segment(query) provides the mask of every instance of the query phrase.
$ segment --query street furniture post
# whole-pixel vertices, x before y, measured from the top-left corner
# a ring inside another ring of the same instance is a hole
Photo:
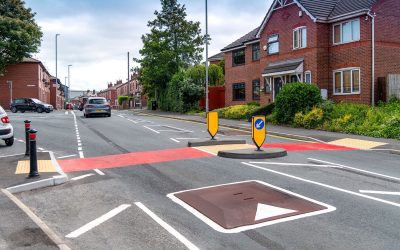
[[[257,151],[261,151],[261,148],[264,142],[265,142],[266,134],[266,120],[265,116],[256,116],[252,117],[252,139],[257,148]]]
[[[38,177],[40,176],[38,172],[37,157],[36,140],[36,136],[37,130],[33,129],[32,128],[29,132],[30,152],[30,172],[28,178],[33,178]]]
[[[25,125],[25,136],[26,148],[25,155],[28,156],[29,156],[29,133],[31,122],[30,120],[26,120],[24,121]]]

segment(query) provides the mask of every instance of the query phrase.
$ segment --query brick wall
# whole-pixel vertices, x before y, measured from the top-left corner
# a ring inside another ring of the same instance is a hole
[[[32,98],[36,98],[44,102],[49,103],[50,101],[50,88],[49,79],[50,77],[40,63],[21,63],[19,64],[13,65],[6,67],[6,72],[4,76],[0,76],[0,105],[8,109],[10,102],[10,90],[6,82],[10,80],[13,82],[12,97],[13,99],[18,98],[22,98],[27,97]]]

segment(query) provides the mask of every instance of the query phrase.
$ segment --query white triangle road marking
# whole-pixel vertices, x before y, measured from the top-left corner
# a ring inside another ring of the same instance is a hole
[[[258,203],[257,208],[255,219],[255,221],[256,221],[282,215],[291,213],[296,212],[298,211],[284,208],[267,205],[260,203]]]

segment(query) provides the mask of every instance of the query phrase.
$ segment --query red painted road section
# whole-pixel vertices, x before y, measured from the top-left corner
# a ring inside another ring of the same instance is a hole
[[[105,156],[81,159],[60,160],[59,163],[64,172],[73,172],[91,170],[95,169],[116,168],[145,164],[166,162],[207,157],[214,157],[214,156],[205,152],[192,148],[186,147],[188,148],[169,149],[165,150],[141,152],[136,152],[125,154]],[[288,151],[313,151],[336,150],[340,151],[347,150],[356,150],[351,148],[320,143],[300,143],[298,144],[265,144],[263,148],[277,147],[286,149]]]
[[[154,163],[158,163],[197,158],[212,157],[213,155],[191,148],[180,148],[176,149],[172,149],[155,151],[137,152],[125,154],[104,156],[91,158],[79,159],[63,160],[59,161],[59,163],[64,172],[72,172],[90,170],[97,169],[114,168],[145,164]]]
[[[338,146],[329,144],[319,143],[309,143],[289,144],[281,144],[278,143],[274,144],[264,144],[263,148],[283,148],[287,150],[288,151],[326,151],[333,150],[344,151],[355,150],[357,149],[342,146]]]

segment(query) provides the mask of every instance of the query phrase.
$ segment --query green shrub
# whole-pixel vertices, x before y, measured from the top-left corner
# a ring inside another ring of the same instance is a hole
[[[304,114],[302,112],[298,112],[297,114],[296,112],[293,123],[296,127],[303,127],[304,125],[303,120],[304,122]]]
[[[270,103],[270,104],[260,107],[256,109],[252,112],[251,116],[262,115],[267,116],[271,114],[272,114],[272,111],[273,113],[275,107],[275,103]]]
[[[309,111],[312,107],[316,106],[321,103],[322,100],[319,88],[314,85],[302,83],[293,83],[289,84],[285,84],[278,95],[276,99],[276,107],[275,107],[277,122],[287,124],[292,124],[296,113]]]
[[[120,105],[124,104],[122,103],[129,100],[129,97],[127,96],[118,96],[118,104]]]
[[[303,124],[304,128],[309,129],[317,128],[318,127],[322,125],[324,118],[324,114],[322,109],[320,108],[314,107],[312,110],[305,114],[303,120]]]
[[[250,102],[245,105],[254,106],[255,106],[259,107],[260,105],[260,103],[259,102],[253,101],[254,102]]]
[[[239,120],[244,119],[249,119],[249,118],[254,110],[257,109],[257,106],[249,105],[234,105],[236,106],[232,106],[220,109],[214,110],[219,113],[218,114],[220,118],[235,119]]]

